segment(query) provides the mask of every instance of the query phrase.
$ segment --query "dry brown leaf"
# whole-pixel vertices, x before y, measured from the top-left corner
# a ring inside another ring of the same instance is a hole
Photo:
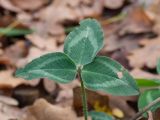
[[[20,9],[15,6],[8,0],[0,0],[0,6],[8,10],[10,10],[16,12],[20,12],[22,10]]]
[[[36,10],[40,8],[49,2],[49,0],[34,0],[34,2],[31,0],[4,0],[6,1],[2,0],[1,1],[3,2],[3,6],[6,8],[10,8],[8,9],[13,10],[17,12],[17,11],[26,10],[30,10],[31,11]]]
[[[7,58],[8,60],[9,62],[10,60],[10,64],[15,65],[16,65],[17,61],[22,58],[28,54],[28,51],[26,43],[23,41],[17,41],[16,43],[8,47],[4,50],[4,55],[3,53],[2,58]]]
[[[138,7],[135,7],[131,8],[129,12],[128,11],[128,15],[127,18],[125,18],[121,25],[121,27],[119,31],[119,35],[131,34],[144,33],[152,31],[153,22],[145,12],[142,8]]]
[[[131,53],[128,57],[129,61],[129,63],[132,67],[137,68],[141,68],[145,66],[149,68],[155,68],[157,63],[157,60],[160,56],[160,38],[158,37],[159,38],[148,40],[144,40],[140,42],[142,43],[139,43],[145,47],[141,48],[140,48],[133,51]]]
[[[76,120],[77,118],[76,114],[74,112],[71,108],[67,107],[69,108],[64,108],[54,105],[53,105],[49,103],[45,100],[44,99],[40,99],[36,101],[33,106],[27,108],[27,110],[29,113],[29,115],[25,116],[27,117],[22,120],[30,120],[31,116],[33,120],[33,116],[35,119],[36,120]]]
[[[152,16],[152,17],[155,22],[153,29],[155,33],[160,34],[160,20],[159,13],[160,15],[160,10],[159,3],[160,5],[160,0],[156,0],[152,1],[152,5],[151,3],[150,5],[146,10],[149,15]]]
[[[0,76],[0,88],[3,88],[8,87],[9,89],[9,87],[13,88],[21,84],[26,83],[27,83],[24,79],[18,78],[13,77],[13,71],[9,70],[4,70],[6,71],[1,71],[0,74],[1,78]]]
[[[116,50],[123,49],[128,52],[129,52],[137,48],[139,48],[139,41],[141,41],[141,39],[129,37],[124,37],[120,38],[114,34],[109,36],[106,38],[104,45],[105,43],[104,49],[103,47],[102,51],[111,52],[115,51]]]
[[[57,50],[56,38],[55,40],[53,36],[52,38],[50,37],[51,38],[45,37],[43,37],[39,35],[35,34],[30,34],[32,35],[28,35],[27,37],[32,43],[33,44],[37,47],[43,50],[52,51],[53,51],[53,52]]]
[[[121,7],[122,7],[123,3],[124,5],[125,0],[104,0],[105,2],[104,3],[105,7],[112,9],[117,9]]]
[[[45,90],[49,93],[53,94],[54,90],[56,90],[56,85],[55,81],[51,80],[49,80],[45,78],[44,80],[44,84]]]
[[[102,92],[96,92],[88,90],[86,90],[87,96],[88,102],[87,100],[88,105],[88,109],[91,110],[99,111],[107,113],[120,118],[126,117],[130,117],[134,115],[135,113],[135,112],[127,103],[127,101],[136,101],[136,97],[126,97],[114,96],[107,94],[106,94]],[[78,87],[73,89],[74,98],[73,99],[73,104],[74,108],[76,111],[78,115],[82,115],[82,110],[81,112],[82,106],[82,102],[80,101],[81,97],[81,92],[80,87]],[[117,113],[118,110],[118,115]]]
[[[72,89],[78,86],[80,86],[80,82],[76,79],[77,80],[74,80],[71,82],[67,84],[61,84],[60,82],[59,87],[63,90],[67,90]]]
[[[24,112],[19,109],[15,107],[11,106],[8,105],[0,102],[0,119],[3,120],[19,120],[20,118],[23,113]]]
[[[73,102],[73,89],[78,86],[80,86],[80,82],[77,80],[73,80],[71,83],[67,84],[58,84],[60,89],[61,89],[59,92],[58,97],[57,95],[56,102],[61,106],[71,106]]]
[[[22,12],[19,14],[18,15],[19,17],[17,18],[21,19],[22,22],[26,21],[25,23],[32,28],[42,35],[47,35],[45,34],[54,35],[64,35],[64,28],[62,24],[67,22],[70,21],[78,22],[80,20],[86,17],[93,17],[97,16],[101,14],[103,9],[103,1],[97,0],[58,0],[54,0],[52,3],[42,9],[39,10],[32,14],[32,16],[28,17],[29,16],[25,14],[27,13]],[[19,16],[27,16],[25,20],[25,18],[23,18]],[[37,21],[34,21],[35,20]]]
[[[2,103],[12,106],[17,106],[18,105],[18,101],[12,98],[6,96],[0,95],[0,103]]]

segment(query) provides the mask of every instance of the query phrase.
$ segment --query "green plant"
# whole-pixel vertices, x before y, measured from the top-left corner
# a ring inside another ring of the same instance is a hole
[[[91,111],[90,113],[89,111],[89,116],[91,116],[92,120],[115,120],[112,116],[108,115],[105,113],[101,112]]]
[[[96,20],[92,19],[86,19],[80,22],[80,26],[75,28],[67,37],[64,44],[64,53],[56,52],[58,53],[50,53],[42,56],[32,61],[23,68],[16,71],[16,76],[22,77],[29,80],[37,78],[47,78],[51,80],[55,80],[56,82],[63,83],[68,83],[75,79],[76,75],[78,75],[81,82],[82,93],[83,109],[85,120],[87,120],[88,112],[87,107],[87,103],[85,89],[86,88],[93,90],[99,90],[115,95],[126,96],[131,95],[135,95],[139,94],[138,88],[134,80],[127,70],[121,65],[117,62],[107,57],[96,56],[98,52],[102,49],[103,45],[103,32],[100,25]]]
[[[150,87],[153,89],[148,89],[141,93],[139,98],[138,100],[138,104],[139,112],[130,120],[135,120],[142,116],[143,115],[144,117],[148,117],[147,114],[148,111],[154,112],[155,111],[159,108],[160,108],[160,90],[159,88],[160,84],[160,80],[158,79],[137,79],[138,84],[139,86],[144,88],[145,87]],[[157,71],[160,75],[160,60],[158,60],[157,65]]]

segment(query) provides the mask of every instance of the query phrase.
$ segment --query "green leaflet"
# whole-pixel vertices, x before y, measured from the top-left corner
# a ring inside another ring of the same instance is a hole
[[[105,114],[107,113],[101,112],[100,112],[93,111],[89,112],[90,117],[91,115],[92,120],[115,120],[112,116]]]
[[[96,57],[93,62],[83,67],[82,72],[82,78],[86,87],[91,89],[94,90],[99,90],[104,91],[111,94],[115,95],[126,96],[131,95],[135,95],[139,94],[139,91],[136,84],[134,80],[130,75],[127,70],[122,67],[119,63],[107,57]]]
[[[34,31],[32,30],[26,29],[22,29],[12,28],[14,29],[10,28],[0,28],[0,34],[5,34],[3,35],[11,37],[16,36],[20,36],[28,34],[30,34]]]
[[[36,59],[35,59],[28,64],[23,68],[16,71],[16,76],[21,77],[22,77],[29,80],[39,78],[47,78],[51,80],[54,80],[61,83],[67,83],[74,79],[76,74],[76,67],[74,63],[68,58],[68,56],[63,53],[58,52],[56,53],[50,53],[42,56]]]
[[[153,79],[141,78],[137,78],[135,79],[136,81],[138,86],[141,87],[155,87],[160,86],[160,80],[158,79]]]
[[[76,64],[77,65],[84,65],[89,63],[93,61],[94,58],[99,51],[103,46],[103,33],[100,25],[96,20],[92,19],[86,19],[80,22],[80,26],[74,29],[67,37],[64,44],[64,51]]]
[[[153,89],[149,90],[143,91],[145,92],[141,94],[138,101],[138,106],[139,110],[143,109],[145,107],[150,103],[156,99],[160,97],[160,89]],[[150,110],[153,111],[154,111],[158,108],[160,108],[160,103],[155,104],[154,106],[152,106]],[[146,117],[146,114],[143,115]]]

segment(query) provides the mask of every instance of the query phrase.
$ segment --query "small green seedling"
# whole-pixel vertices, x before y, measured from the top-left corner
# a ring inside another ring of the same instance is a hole
[[[143,79],[140,80],[142,84],[140,84],[144,87],[152,87],[152,89],[145,90],[145,91],[141,93],[138,101],[138,107],[140,112],[132,119],[134,120],[142,115],[145,117],[148,117],[147,112],[149,111],[153,112],[157,110],[159,107],[160,109],[160,87],[159,89],[160,85],[160,80],[158,79],[146,80],[148,79],[144,80],[146,79],[141,80]],[[157,65],[157,71],[160,75],[160,60],[158,60]]]
[[[85,120],[87,120],[88,113],[87,108],[87,100],[86,96],[85,89],[86,88],[93,90],[98,90],[106,92],[115,95],[124,96],[135,95],[139,94],[139,91],[135,81],[126,69],[117,62],[107,57],[96,56],[98,52],[102,49],[103,45],[103,40],[104,38],[102,29],[100,25],[96,20],[92,19],[85,19],[80,22],[80,26],[75,28],[72,32],[70,32],[65,41],[64,46],[64,53],[59,52],[46,54],[32,61],[23,68],[16,71],[16,76],[24,78],[28,80],[39,78],[47,78],[51,80],[54,80],[59,83],[68,83],[75,79],[76,76],[78,75],[81,82],[82,93],[83,109]]]

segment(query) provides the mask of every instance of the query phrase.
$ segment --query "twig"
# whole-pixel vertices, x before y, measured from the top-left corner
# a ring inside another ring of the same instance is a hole
[[[127,15],[128,14],[122,13],[120,14],[115,16],[108,19],[102,20],[101,23],[102,25],[106,25],[116,22],[123,20]]]
[[[151,111],[148,111],[148,120],[153,120],[153,115]]]
[[[160,102],[160,97],[158,98],[152,102],[150,104],[140,111],[132,118],[129,120],[135,120],[142,116],[145,112],[146,112],[153,106],[159,102]]]

